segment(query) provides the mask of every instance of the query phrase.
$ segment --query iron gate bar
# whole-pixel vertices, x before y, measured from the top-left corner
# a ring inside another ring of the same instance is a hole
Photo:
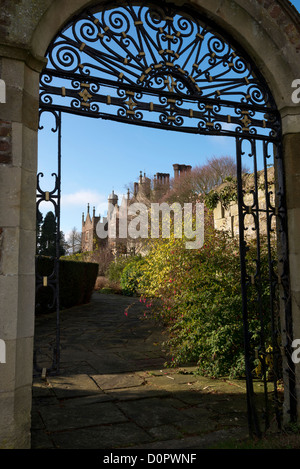
[[[127,115],[128,109],[124,98],[109,97],[110,103],[110,107],[117,106],[125,113],[124,115],[101,112],[94,110],[87,109],[64,106],[57,104],[46,104],[41,101],[40,105],[41,109],[47,109],[51,110],[59,109],[64,112],[97,118],[107,119],[112,120],[151,127],[157,127],[172,130],[211,135],[220,134],[228,136],[251,135],[256,135],[257,139],[264,140],[267,136],[263,133],[261,134],[255,133],[260,126],[264,133],[268,128],[271,132],[269,138],[270,141],[278,141],[279,117],[274,113],[269,112],[267,121],[252,117],[251,122],[251,127],[242,128],[241,123],[241,117],[228,114],[217,114],[217,105],[220,110],[220,104],[212,101],[209,105],[209,100],[195,99],[192,103],[193,105],[197,104],[198,108],[203,107],[203,111],[190,108],[181,109],[177,104],[179,100],[168,108],[164,105],[151,102],[145,102],[131,101],[138,112],[145,111],[154,116],[154,113],[160,114],[160,122],[155,122],[151,120],[141,119],[137,119],[135,114]],[[178,124],[167,120],[173,118],[180,119],[184,118],[195,121],[197,118],[197,124],[193,126],[188,126],[181,123]],[[103,104],[107,104],[107,96],[103,95],[94,99],[94,104],[99,101]],[[220,128],[222,123],[238,126],[232,130],[227,130]],[[240,105],[231,106],[232,111],[237,112],[237,108],[242,108]],[[166,100],[174,99],[172,95],[165,95],[162,97]],[[215,108],[209,112],[207,110],[211,105]],[[167,123],[162,122],[163,117]],[[240,114],[244,111],[239,110]]]
[[[47,286],[51,288],[53,292],[53,303],[49,307],[55,306],[56,316],[56,332],[55,343],[52,349],[52,365],[46,369],[38,365],[38,361],[37,356],[40,350],[35,348],[34,353],[34,370],[37,374],[34,376],[40,376],[41,374],[54,375],[59,373],[60,365],[60,310],[59,287],[59,268],[60,246],[60,216],[61,194],[61,150],[62,128],[62,116],[60,111],[51,111],[55,119],[55,126],[51,129],[53,133],[57,133],[58,138],[57,161],[58,162],[57,173],[51,173],[55,180],[54,190],[50,191],[43,191],[40,186],[40,177],[44,177],[44,173],[38,173],[37,178],[37,201],[36,205],[37,215],[39,212],[39,206],[41,202],[45,201],[53,203],[56,227],[55,240],[55,257],[53,257],[53,270],[51,274],[46,277],[38,273],[37,260],[36,261],[36,294],[40,288]],[[44,110],[40,110],[39,119],[44,112]],[[42,130],[43,126],[39,126],[39,130]]]
[[[257,302],[260,321],[260,344],[258,348],[258,356],[261,363],[264,387],[265,411],[265,430],[267,430],[270,424],[269,417],[269,405],[267,383],[267,374],[265,356],[266,358],[266,353],[264,323],[264,317],[262,309],[262,295],[261,288],[262,284],[261,271],[261,254],[260,231],[260,220],[259,215],[262,211],[259,209],[258,190],[258,177],[256,140],[250,139],[251,151],[250,157],[253,158],[254,174],[254,187],[252,212],[254,217],[256,236],[256,271],[254,275],[254,284],[257,294]],[[245,203],[243,203],[243,207],[245,207]]]
[[[259,207],[258,190],[257,147],[256,149],[257,141],[252,139],[251,142],[251,157],[253,158],[254,172],[254,201],[253,201],[255,217],[256,241],[256,271],[254,275],[255,282],[255,286],[257,293],[257,302],[259,311],[260,325],[260,345],[258,349],[258,356],[261,363],[262,369],[264,388],[264,394],[266,410],[265,413],[265,431],[269,428],[270,423],[269,408],[267,375],[266,360],[266,353],[264,317],[262,309],[262,295],[261,258],[260,226],[260,220],[259,216],[262,211]]]
[[[44,109],[59,109],[64,112],[99,118],[121,121],[141,125],[164,128],[172,130],[181,130],[194,133],[212,134],[216,131],[220,134],[234,136],[245,134],[255,135],[261,139],[267,138],[265,132],[269,129],[269,139],[276,141],[280,132],[280,117],[278,112],[260,105],[251,105],[240,102],[208,98],[193,94],[186,95],[172,92],[163,92],[159,90],[148,92],[136,86],[126,86],[122,84],[116,85],[110,81],[96,78],[92,79],[85,78],[80,82],[74,73],[70,76],[59,74],[60,79],[72,79],[73,89],[64,87],[62,99],[73,98],[69,105],[64,105],[60,102],[53,102],[54,97],[62,98],[62,87],[49,85],[52,79],[58,76],[57,72],[49,71],[41,75],[40,86],[40,107]],[[110,95],[106,93],[98,94],[102,84],[113,90],[118,90],[119,97]],[[159,122],[145,119],[141,111],[147,112],[153,117],[159,113]],[[119,107],[114,114],[99,109],[99,103],[108,108]],[[145,95],[159,100],[159,103],[139,100]],[[136,109],[132,113],[128,103],[128,94],[132,96],[132,104]],[[228,130],[222,128],[221,124],[231,125],[232,129]],[[193,126],[186,125],[184,119],[195,122]],[[83,91],[89,89],[85,96],[82,95]],[[91,88],[96,86],[96,92]],[[175,116],[175,121],[169,120]],[[122,89],[123,96],[119,96]],[[261,114],[255,117],[256,112]],[[186,107],[181,107],[184,103]]]
[[[272,95],[260,71],[245,52],[218,26],[191,8],[176,6],[168,2],[154,0],[145,5],[139,2],[133,6],[130,1],[123,0],[116,2],[110,2],[83,11],[64,27],[48,48],[47,53],[48,63],[40,76],[40,112],[51,111],[56,117],[56,129],[58,133],[58,171],[56,177],[57,188],[46,196],[56,205],[57,223],[56,254],[53,284],[56,288],[57,311],[56,344],[53,349],[53,363],[48,372],[58,373],[60,356],[59,301],[59,262],[61,159],[61,112],[180,132],[234,137],[236,141],[238,205],[239,219],[242,304],[249,432],[258,436],[262,436],[253,387],[253,379],[251,365],[251,351],[248,310],[248,291],[250,284],[246,266],[247,247],[244,220],[247,210],[243,197],[242,164],[242,146],[244,141],[250,142],[254,166],[255,188],[252,208],[256,229],[256,243],[257,255],[254,279],[258,301],[261,297],[260,233],[259,217],[262,212],[267,216],[268,259],[270,298],[270,320],[272,331],[273,355],[277,365],[281,356],[279,347],[275,347],[279,334],[274,306],[278,277],[274,272],[270,241],[272,217],[276,218],[279,226],[278,237],[281,248],[281,271],[280,279],[285,315],[285,331],[288,342],[284,345],[287,360],[290,395],[290,416],[293,421],[296,414],[295,375],[294,365],[291,359],[292,323],[288,255],[287,224],[281,139],[281,119]],[[276,151],[275,159],[278,171],[278,200],[276,208],[272,206],[267,185],[268,144],[274,144]],[[258,204],[257,163],[256,143],[260,141],[263,147],[266,208],[262,209]],[[265,362],[266,353],[263,327],[265,318],[259,301],[258,308],[261,326],[259,354],[262,358],[267,428],[269,415]],[[275,410],[278,422],[282,419],[279,407],[276,376],[273,378]],[[159,115],[157,121],[146,119],[141,111]],[[58,97],[73,100],[67,105],[57,101]],[[38,197],[45,201],[45,195],[38,185]],[[193,125],[185,125],[184,119],[193,118]],[[114,107],[118,108],[115,113],[106,111]],[[64,85],[58,87],[59,80],[63,81]]]
[[[103,120],[107,120],[116,122],[129,124],[144,127],[168,130],[169,131],[211,136],[236,137],[242,135],[239,132],[233,133],[227,131],[214,129],[206,129],[208,130],[200,129],[197,130],[193,127],[186,127],[184,128],[172,126],[165,126],[159,123],[154,123],[147,121],[131,121],[120,117],[109,115],[102,115],[100,118]],[[63,112],[74,115],[74,114],[83,116],[83,117],[88,115],[84,112],[74,112],[70,109],[64,109],[58,106],[53,106],[49,105],[46,107],[42,106],[41,108],[46,110],[50,110],[59,109]],[[261,136],[257,135],[256,139],[261,141],[265,141],[266,137],[262,135]],[[268,141],[275,143],[279,139],[270,137]],[[93,116],[89,115],[89,117],[94,118],[99,118],[99,116]]]
[[[56,87],[49,84],[52,79],[55,78],[70,80],[79,82],[79,80],[87,84],[105,85],[113,89],[126,91],[127,90],[142,93],[149,96],[156,95],[162,97],[168,96],[178,98],[184,98],[191,101],[198,100],[206,104],[221,104],[230,107],[235,107],[237,106],[243,110],[251,110],[265,112],[280,118],[280,115],[278,111],[273,105],[252,103],[231,100],[222,98],[222,100],[211,97],[203,96],[198,93],[191,93],[187,95],[179,91],[173,92],[167,92],[160,89],[152,89],[142,88],[135,84],[125,84],[120,81],[115,81],[101,77],[92,76],[73,73],[68,73],[64,70],[55,70],[44,68],[41,73],[40,94],[41,95],[47,91],[51,94],[55,91],[58,96],[62,96],[62,92],[61,87]],[[66,93],[72,91],[65,88]],[[52,103],[44,103],[48,105]]]
[[[249,431],[251,436],[255,435],[260,438],[262,435],[258,417],[253,386],[252,368],[250,362],[251,354],[248,312],[247,274],[246,269],[246,255],[247,247],[244,234],[244,211],[243,209],[244,203],[242,173],[242,146],[243,138],[236,138],[236,152],[237,174],[237,194],[238,202],[239,224],[240,261],[241,265],[241,282],[242,304],[243,327],[244,337],[245,365],[246,381],[247,393],[248,423]]]
[[[57,198],[58,212],[57,217],[56,246],[56,256],[55,260],[56,266],[56,271],[57,279],[56,277],[57,287],[57,293],[56,326],[56,345],[54,350],[55,362],[55,368],[48,372],[52,371],[55,373],[59,373],[60,361],[60,299],[59,276],[59,269],[60,247],[61,238],[60,225],[61,201],[61,160],[62,154],[61,150],[62,134],[62,115],[60,110],[58,113],[58,179],[58,189]]]
[[[270,157],[268,150],[269,142],[265,141],[263,143],[264,178],[265,190],[266,212],[267,239],[269,280],[270,296],[270,317],[272,333],[272,345],[274,365],[274,370],[279,370],[281,353],[280,347],[278,342],[280,339],[280,331],[278,322],[279,318],[275,321],[276,314],[274,306],[276,295],[276,290],[278,287],[278,276],[274,271],[274,260],[271,253],[271,234],[274,230],[272,228],[272,221],[274,216],[276,217],[276,207],[271,204],[270,197],[268,190],[268,176],[267,172],[268,166],[268,160]],[[278,383],[277,385],[278,378],[277,373],[273,374],[273,382],[274,404],[277,425],[280,430],[282,426],[282,412],[280,409],[280,405],[278,391]]]

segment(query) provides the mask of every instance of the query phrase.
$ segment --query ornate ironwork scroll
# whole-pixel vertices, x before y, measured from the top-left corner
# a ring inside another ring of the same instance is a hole
[[[40,77],[40,110],[53,112],[57,116],[59,134],[62,112],[175,131],[206,135],[220,135],[236,137],[241,276],[249,427],[252,434],[261,435],[261,424],[253,386],[253,369],[255,361],[260,363],[265,390],[264,413],[266,429],[270,423],[270,404],[274,409],[277,420],[280,425],[282,410],[278,390],[282,360],[286,361],[290,395],[290,411],[292,420],[296,412],[294,373],[291,355],[292,328],[290,307],[287,235],[283,163],[281,152],[281,120],[268,86],[257,68],[243,50],[218,27],[191,9],[173,5],[169,2],[154,0],[146,4],[124,0],[86,9],[65,26],[48,48],[47,55],[48,62]],[[242,169],[246,143],[250,147],[249,154],[253,162],[254,186],[250,193],[250,202],[246,198]],[[260,207],[257,163],[258,155],[257,144],[262,146],[265,199],[264,207]],[[275,148],[277,179],[276,198],[269,189],[268,169],[271,147]],[[257,254],[255,261],[249,264],[247,256],[249,246],[247,237],[246,216],[252,219]],[[54,192],[42,192],[38,183],[38,200],[59,201],[60,185],[60,172],[58,172]],[[265,219],[268,259],[268,266],[262,265],[261,216]],[[269,383],[266,372],[267,362],[271,355],[273,362],[273,402],[269,402]],[[274,258],[272,247],[274,231],[281,248],[278,259]],[[255,338],[251,331],[252,320],[261,323],[261,334]],[[286,311],[283,325],[278,323],[278,309]],[[269,306],[263,306],[262,298],[268,288]],[[54,367],[58,364],[59,336],[58,332]],[[286,335],[286,344],[280,343],[281,329]],[[57,270],[52,281],[58,286]],[[59,207],[55,216],[59,222]]]
[[[55,338],[53,342],[50,346],[50,352],[52,356],[52,362],[51,366],[41,365],[37,362],[42,355],[46,356],[46,363],[48,352],[45,352],[45,347],[49,348],[49,344],[39,344],[34,351],[34,369],[37,375],[49,375],[59,373],[60,353],[60,328],[59,317],[60,313],[59,290],[59,268],[60,246],[60,209],[61,187],[61,111],[51,111],[55,124],[50,130],[57,135],[58,142],[57,157],[58,166],[57,173],[51,173],[54,180],[52,190],[46,191],[41,188],[41,179],[45,175],[40,172],[37,176],[37,199],[36,203],[37,217],[38,225],[43,219],[40,209],[40,205],[45,202],[50,204],[54,214],[55,231],[54,236],[54,250],[50,259],[49,265],[43,265],[39,260],[40,256],[39,249],[38,232],[37,235],[36,277],[36,309],[40,306],[39,301],[43,303],[42,307],[47,310],[56,312],[56,319]],[[41,121],[41,117],[45,110],[40,111],[40,124],[39,129],[42,130]],[[43,290],[42,297],[39,293]],[[40,351],[43,347],[44,352]]]
[[[129,2],[107,4],[102,12],[96,9],[86,10],[64,28],[51,45],[47,54],[48,64],[41,75],[40,88],[40,108],[55,109],[82,115],[172,130],[211,135],[255,135],[258,139],[267,136],[271,139],[277,139],[280,128],[276,107],[260,74],[237,48],[215,31],[214,27],[191,12],[160,2],[155,2],[145,6],[134,6]]]

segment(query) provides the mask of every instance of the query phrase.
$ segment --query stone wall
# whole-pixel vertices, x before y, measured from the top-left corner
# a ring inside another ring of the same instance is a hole
[[[1,121],[0,122],[0,164],[10,164],[12,161],[12,127],[11,122]]]
[[[229,233],[230,236],[235,237],[239,237],[239,213],[237,201],[231,201],[226,209],[219,201],[213,212],[214,222],[214,227],[218,230],[223,230]],[[258,193],[257,197],[259,210],[259,229],[261,235],[267,235],[267,227],[266,198],[264,176],[264,171],[258,172]],[[255,238],[257,235],[254,213],[255,214],[255,208],[252,209],[253,214],[250,213],[245,216],[245,238]],[[254,176],[249,174],[245,187],[244,204],[248,207],[253,206],[254,200],[251,191],[254,187]],[[274,167],[268,170],[268,191],[270,194],[270,202],[272,206],[275,206],[275,195],[274,172]],[[275,217],[272,217],[272,222],[271,227],[275,236],[275,229],[276,231]],[[226,184],[226,183],[218,187],[215,191],[222,190]]]

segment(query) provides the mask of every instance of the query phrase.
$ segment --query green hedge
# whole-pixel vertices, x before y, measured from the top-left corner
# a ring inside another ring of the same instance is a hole
[[[93,291],[98,272],[99,267],[97,263],[80,262],[60,259],[59,264],[59,286],[60,306],[62,309],[69,308],[76,305],[85,304],[89,302]],[[36,298],[36,313],[50,312],[55,310],[55,306],[52,305],[53,301],[53,291],[51,287],[42,287],[37,291]],[[49,276],[53,272],[54,264],[53,258],[38,256],[36,266],[37,273],[43,276]]]

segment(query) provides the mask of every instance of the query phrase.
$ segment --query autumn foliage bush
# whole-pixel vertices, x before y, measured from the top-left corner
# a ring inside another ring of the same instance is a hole
[[[210,229],[205,238],[205,243],[201,249],[187,250],[183,239],[158,239],[153,241],[148,254],[136,268],[139,275],[135,277],[136,288],[141,296],[140,302],[144,303],[149,316],[155,317],[167,326],[169,334],[168,345],[170,357],[169,365],[182,365],[190,362],[197,363],[200,374],[217,377],[223,376],[240,377],[244,376],[244,348],[239,248],[238,241],[229,237],[224,233]],[[249,331],[253,348],[259,345],[261,319],[259,313],[257,298],[257,290],[250,286],[248,292],[249,320]],[[261,268],[262,276],[260,284],[261,304],[264,314],[263,322],[267,340],[269,322],[268,259],[267,249],[263,247],[261,255]],[[256,246],[250,244],[248,254],[248,268],[255,273],[256,265]],[[131,270],[135,270],[132,261]],[[253,360],[253,368],[257,365]]]
[[[143,257],[139,256],[135,256],[127,263],[122,272],[120,280],[120,284],[122,289],[123,294],[129,296],[134,296],[138,293],[140,279],[143,273],[143,267],[144,261]]]

